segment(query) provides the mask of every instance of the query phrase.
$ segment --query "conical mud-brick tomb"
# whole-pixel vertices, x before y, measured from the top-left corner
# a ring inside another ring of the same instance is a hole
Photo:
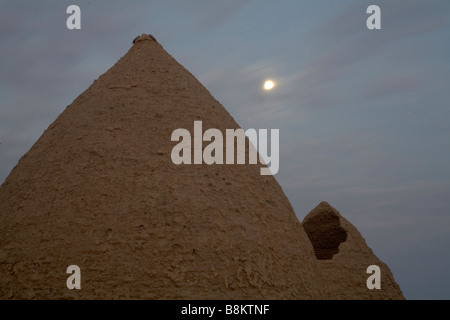
[[[194,164],[174,164],[171,157],[172,148],[179,142],[170,140],[174,129],[185,128],[193,134],[193,122],[202,121],[203,131],[214,127],[225,135],[226,129],[240,128],[231,116],[194,77],[171,57],[153,37],[144,34],[135,40],[129,52],[79,96],[48,128],[34,145],[20,160],[0,188],[0,299],[399,299],[403,297],[387,266],[377,259],[356,229],[328,204],[322,203],[307,216],[302,227],[274,176],[260,174],[261,164],[220,165]],[[383,290],[369,290],[366,286],[366,267],[372,263],[381,267]],[[68,266],[80,267],[81,289],[68,289],[74,283]]]
[[[216,128],[223,132],[240,127],[229,114],[194,77],[171,57],[153,37],[143,35],[136,39],[129,52],[79,96],[48,128],[34,145],[20,160],[0,188],[0,299],[323,299],[322,284],[312,246],[283,191],[274,178],[260,174],[261,165],[183,165],[174,165],[171,159],[171,150],[177,142],[171,142],[171,134],[177,127],[192,131],[194,121],[202,120],[204,129]],[[81,289],[69,290],[66,285],[69,265],[78,265],[81,271]]]
[[[322,202],[313,209],[304,219],[302,224],[314,248],[325,290],[325,299],[396,299],[404,299],[403,295],[388,266],[378,259],[368,246],[358,230],[335,209],[326,202]],[[380,289],[368,289],[366,282],[372,272],[367,274],[367,268],[372,265],[379,266],[381,276]]]

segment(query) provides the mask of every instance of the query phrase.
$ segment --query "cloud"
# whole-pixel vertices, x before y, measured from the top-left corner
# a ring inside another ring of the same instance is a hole
[[[312,108],[329,105],[331,101],[335,103],[352,102],[360,97],[357,93],[359,89],[367,93],[365,99],[376,99],[380,94],[388,93],[414,91],[421,87],[424,69],[411,52],[398,56],[394,60],[382,59],[392,52],[401,51],[403,46],[414,48],[415,42],[423,36],[442,29],[447,23],[447,16],[442,8],[422,1],[410,1],[405,9],[404,3],[383,1],[379,4],[382,9],[382,30],[376,31],[369,31],[365,26],[365,14],[366,2],[353,3],[344,7],[314,29],[298,43],[299,48],[294,48],[294,53],[303,50],[303,43],[307,42],[311,50],[316,52],[303,71],[304,79],[298,89],[302,95],[310,93],[310,97],[306,99],[306,105]],[[356,95],[343,97],[332,92],[346,83],[353,83]],[[378,75],[376,71],[380,63],[387,63],[397,72],[389,78]],[[323,93],[329,95],[330,99],[321,102]]]
[[[189,14],[191,18],[190,22],[188,23],[187,30],[190,32],[202,32],[211,31],[211,28],[216,28],[230,21],[233,17],[236,14],[241,10],[250,4],[254,0],[239,0],[217,1],[207,1],[197,0],[186,2],[188,1],[173,1],[171,0],[166,2],[178,10],[182,10],[184,14]]]

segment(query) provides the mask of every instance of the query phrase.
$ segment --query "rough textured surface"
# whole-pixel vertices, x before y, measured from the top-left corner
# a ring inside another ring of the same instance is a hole
[[[260,165],[173,165],[170,155],[175,142],[170,142],[173,129],[186,128],[192,133],[194,120],[203,120],[203,129],[217,128],[224,132],[226,128],[238,128],[236,122],[197,80],[171,57],[156,41],[146,34],[136,39],[130,51],[74,101],[43,134],[12,171],[0,189],[0,298],[5,299],[237,299],[323,299],[321,284],[313,249],[287,198],[273,176],[260,176]],[[67,290],[66,285],[66,268],[73,263],[81,268],[81,290]]]
[[[405,299],[388,266],[378,259],[366,243],[364,239],[358,231],[351,223],[341,216],[339,212],[326,202],[322,202],[305,217],[302,224],[314,247],[322,276],[325,289],[325,299]],[[366,273],[367,267],[371,265],[378,265],[381,270],[381,289],[368,290],[366,280],[371,275]]]

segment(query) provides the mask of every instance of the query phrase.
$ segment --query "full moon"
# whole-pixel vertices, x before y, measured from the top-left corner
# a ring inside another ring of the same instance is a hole
[[[264,90],[270,90],[274,88],[275,87],[275,83],[271,80],[266,80],[264,84]]]

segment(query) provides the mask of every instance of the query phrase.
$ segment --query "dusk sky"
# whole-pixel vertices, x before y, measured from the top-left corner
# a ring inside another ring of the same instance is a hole
[[[136,36],[143,33],[152,34],[169,54],[193,74],[230,113],[242,128],[280,129],[280,167],[275,177],[291,202],[300,221],[322,200],[327,201],[356,226],[376,255],[389,266],[407,299],[450,299],[450,1],[414,0],[302,1],[298,0],[264,1],[251,0],[181,1],[6,1],[0,2],[0,184],[5,179],[18,161],[64,109],[127,52]],[[68,30],[66,7],[76,3],[81,9],[81,30]],[[373,4],[381,7],[381,30],[368,30],[366,8]],[[277,86],[268,92],[262,89],[265,79],[272,79]]]

